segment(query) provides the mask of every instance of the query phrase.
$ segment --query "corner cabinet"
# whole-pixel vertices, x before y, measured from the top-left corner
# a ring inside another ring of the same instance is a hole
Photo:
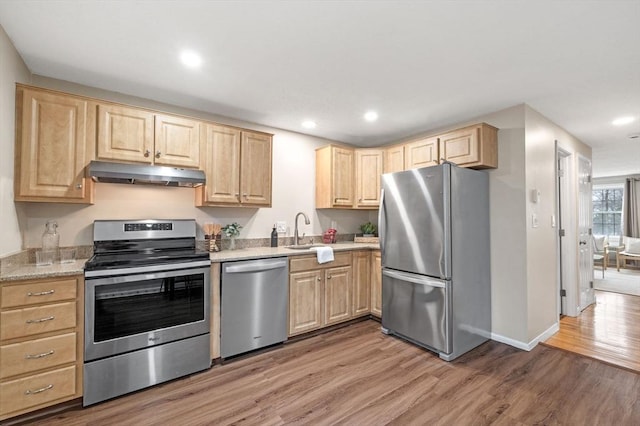
[[[205,124],[201,135],[200,146],[202,155],[200,168],[206,173],[206,184],[196,189],[196,206],[228,206],[271,207],[272,147],[272,135],[254,132],[250,132],[231,127],[212,124]]]
[[[316,208],[372,209],[379,208],[380,186],[380,176],[383,171],[384,150],[380,149],[354,149],[334,145],[330,145],[316,150]]]
[[[98,122],[97,139],[97,158],[101,160],[130,162],[192,168],[198,168],[200,161],[200,134],[201,122],[184,117],[165,114],[159,114],[144,109],[114,104],[100,103],[97,107]]]
[[[84,281],[82,276],[1,283],[0,300],[0,421],[82,396],[83,366]]]
[[[477,169],[496,168],[498,164],[497,133],[498,129],[485,123],[480,123],[438,135],[434,135],[383,148],[357,149],[345,146],[329,145],[316,150],[316,208],[371,209],[379,208],[380,178],[382,174],[438,165],[446,161],[465,167]]]
[[[15,201],[33,201],[90,204],[93,200],[93,185],[90,179],[85,178],[85,167],[92,158],[92,147],[95,142],[95,109],[90,108],[90,102],[80,97],[17,86],[16,95]]]

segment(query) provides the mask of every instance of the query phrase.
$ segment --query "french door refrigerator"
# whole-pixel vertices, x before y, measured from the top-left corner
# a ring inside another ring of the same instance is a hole
[[[438,353],[442,359],[450,361],[490,339],[491,320],[489,197],[488,175],[484,172],[458,167],[449,163],[441,165],[382,175],[382,195],[379,213],[379,231],[382,261],[382,330]]]

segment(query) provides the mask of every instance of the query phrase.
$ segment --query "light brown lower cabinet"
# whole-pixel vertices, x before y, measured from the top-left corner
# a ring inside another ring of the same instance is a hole
[[[353,272],[353,292],[352,317],[367,315],[371,312],[371,293],[370,276],[371,272],[370,261],[371,252],[367,250],[357,251],[352,252]]]
[[[290,259],[289,270],[290,274],[289,285],[289,335],[292,336],[321,328],[325,326],[352,319],[351,295],[352,277],[352,263],[351,252],[334,253],[334,262],[319,264],[315,255],[307,256],[295,256]]]
[[[370,252],[371,258],[371,269],[370,273],[371,293],[371,314],[381,318],[382,298],[382,281],[381,258],[381,253],[379,249],[374,251]]]
[[[0,284],[0,421],[83,396],[82,395],[83,352],[84,280],[82,276],[5,282]]]

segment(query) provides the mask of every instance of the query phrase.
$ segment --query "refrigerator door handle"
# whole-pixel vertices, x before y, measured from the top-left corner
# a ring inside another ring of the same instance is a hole
[[[385,235],[385,227],[386,229],[385,218],[386,214],[384,200],[384,189],[381,189],[380,206],[378,216],[379,243],[380,247],[381,257],[384,258],[384,251],[385,243],[384,245]]]
[[[428,285],[432,287],[442,288],[446,288],[446,284],[443,282],[433,280],[427,277],[417,277],[412,274],[408,274],[400,272],[383,269],[382,274],[391,278],[399,279],[400,280],[417,284]]]

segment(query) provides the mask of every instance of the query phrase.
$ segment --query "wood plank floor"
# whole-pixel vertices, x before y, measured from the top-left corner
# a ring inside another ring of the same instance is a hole
[[[429,352],[380,332],[380,323],[368,320],[332,332],[289,344],[275,350],[214,367],[210,370],[84,409],[74,408],[34,423],[44,425],[226,425],[230,424],[259,425],[306,424],[321,425],[489,425],[553,424],[558,425],[640,425],[640,375],[586,358],[540,345],[528,353],[497,342],[488,342],[453,362],[445,362]]]
[[[596,303],[587,308],[577,317],[563,317],[560,321],[560,331],[545,341],[545,345],[573,352],[640,373],[640,296],[635,296],[609,292],[596,291]]]

